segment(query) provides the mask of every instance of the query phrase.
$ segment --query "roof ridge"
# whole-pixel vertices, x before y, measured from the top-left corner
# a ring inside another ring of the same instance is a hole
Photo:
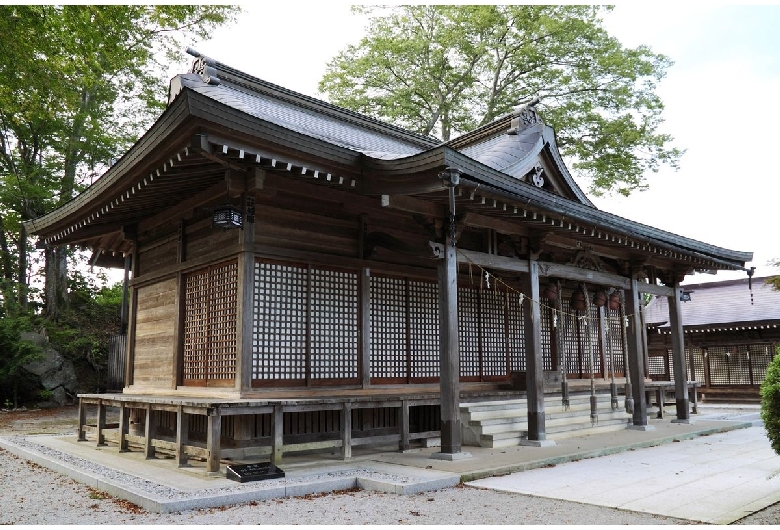
[[[439,140],[372,117],[289,89],[259,78],[199,53],[192,48],[188,48],[187,53],[196,57],[190,73],[200,74],[204,81],[214,84],[225,83],[269,95],[277,99],[328,115],[342,119],[346,118],[354,123],[359,124],[404,140],[418,143],[421,148],[429,148],[441,145]],[[204,71],[206,66],[211,67],[209,72]]]

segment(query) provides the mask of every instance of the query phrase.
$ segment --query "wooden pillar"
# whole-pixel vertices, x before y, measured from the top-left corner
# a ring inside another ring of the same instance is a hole
[[[79,398],[78,411],[78,422],[77,441],[86,441],[86,434],[85,430],[86,418],[86,404],[84,403],[82,398]]]
[[[242,250],[238,258],[237,343],[235,390],[243,391],[251,390],[253,360],[254,296],[254,286],[255,260],[254,253],[249,250],[255,242],[255,197],[254,192],[246,192],[244,196],[244,208],[246,215],[244,222],[239,234],[239,241]]]
[[[184,412],[182,406],[180,405],[177,410],[176,445],[176,455],[175,455],[177,466],[180,467],[187,465],[187,455],[184,449],[184,445],[188,444],[189,420],[189,415]]]
[[[461,452],[461,433],[459,403],[459,355],[458,332],[457,303],[457,270],[456,249],[449,234],[443,249],[443,258],[439,261],[438,270],[439,309],[440,319],[440,362],[441,366],[440,381],[441,403],[441,436],[442,440],[441,453],[453,454]]]
[[[146,411],[145,428],[144,437],[144,454],[146,458],[154,458],[155,454],[155,449],[153,445],[153,440],[156,433],[156,416],[155,412],[152,408],[151,404],[146,404]]]
[[[684,341],[684,337],[680,298],[682,294],[682,289],[677,282],[674,288],[674,295],[668,298],[673,364],[673,368],[675,384],[675,394],[677,417],[677,422],[690,422],[690,416],[689,401],[687,387],[687,373]]]
[[[272,422],[272,445],[270,459],[270,463],[277,466],[281,465],[283,452],[283,417],[283,405],[279,404],[274,407]]]
[[[123,401],[120,403],[119,424],[119,452],[128,452],[128,445],[126,437],[129,432],[129,414],[130,410]]]
[[[539,275],[539,268],[536,260],[532,259],[529,262],[529,273],[522,276],[521,281],[521,290],[529,299],[524,311],[524,327],[526,362],[526,388],[528,413],[528,441],[546,441],[543,377],[543,355],[541,343],[541,321]]]
[[[410,430],[409,426],[410,418],[409,404],[408,400],[404,399],[400,408],[399,409],[399,422],[400,436],[399,449],[402,451],[408,451],[410,448],[409,434]]]
[[[644,344],[642,336],[640,306],[641,302],[637,279],[631,278],[631,290],[626,292],[626,314],[628,318],[628,327],[626,331],[627,341],[628,361],[633,401],[633,427],[638,428],[648,428],[647,409],[644,381],[645,377],[644,368]]]
[[[360,356],[360,375],[363,389],[369,387],[370,383],[371,366],[370,362],[371,358],[371,337],[370,294],[370,269],[364,268],[360,276]]]
[[[342,459],[346,460],[352,457],[351,437],[352,433],[352,412],[351,403],[345,402],[341,411],[342,440],[341,455]]]
[[[219,407],[208,410],[207,431],[207,444],[208,456],[206,464],[206,469],[207,473],[215,473],[219,472],[220,466],[221,434],[221,413]]]
[[[97,407],[97,415],[96,430],[97,434],[96,439],[96,445],[101,446],[105,445],[104,432],[106,424],[106,407],[102,400],[99,400]]]

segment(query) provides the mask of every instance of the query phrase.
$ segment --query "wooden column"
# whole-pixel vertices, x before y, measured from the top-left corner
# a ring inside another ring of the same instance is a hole
[[[96,428],[97,432],[96,441],[96,445],[99,446],[105,445],[104,433],[103,432],[105,428],[106,424],[106,406],[101,399],[100,401],[99,399],[97,407],[97,417]]]
[[[129,414],[130,410],[123,401],[120,405],[119,426],[119,452],[128,452],[128,447],[126,437],[129,432]]]
[[[350,402],[345,402],[341,411],[342,440],[341,455],[342,459],[346,460],[352,457],[351,437],[352,433],[352,411]]]
[[[630,376],[633,401],[633,427],[638,428],[648,428],[647,407],[645,392],[644,353],[644,344],[642,336],[640,306],[641,302],[637,279],[631,278],[631,289],[625,293],[625,310],[628,320],[628,327],[626,331],[629,370]]]
[[[207,444],[208,456],[206,464],[206,469],[207,473],[215,473],[219,472],[220,466],[221,434],[221,413],[218,407],[208,410],[207,431]]]
[[[523,312],[526,360],[526,388],[528,413],[528,441],[546,441],[543,378],[543,355],[541,341],[541,322],[539,276],[539,269],[537,260],[531,259],[529,263],[529,272],[521,277],[521,290],[529,298],[528,303]]]
[[[253,310],[254,300],[254,285],[255,263],[254,253],[249,250],[253,246],[255,239],[255,197],[253,192],[247,192],[244,196],[244,208],[246,215],[242,228],[239,232],[239,240],[242,250],[238,258],[237,340],[237,355],[235,389],[241,391],[251,390],[253,358],[253,338],[254,316]]]
[[[408,400],[404,399],[398,413],[399,415],[399,422],[400,435],[399,450],[403,451],[407,451],[410,449],[409,432],[410,413]]]
[[[277,466],[282,464],[283,446],[283,407],[281,404],[275,405],[272,418],[272,443],[270,459],[270,463]]]
[[[84,403],[82,398],[79,398],[78,411],[78,422],[77,441],[86,441],[86,433],[85,429],[86,421],[86,404]]]
[[[177,466],[180,467],[187,465],[187,455],[184,450],[184,445],[188,444],[189,420],[189,415],[183,412],[183,406],[179,405],[177,412],[176,443],[176,458]]]
[[[687,385],[687,373],[685,353],[684,338],[680,296],[682,295],[682,289],[677,282],[674,288],[674,295],[668,298],[670,324],[673,367],[675,386],[675,394],[677,417],[677,422],[690,422],[690,412]]]
[[[155,416],[155,412],[152,408],[151,404],[146,404],[146,411],[145,425],[144,438],[144,454],[146,458],[154,458],[155,454],[155,449],[152,442],[156,433]]]
[[[439,312],[440,316],[440,363],[441,367],[440,378],[441,406],[441,436],[442,440],[441,453],[453,454],[461,452],[461,433],[459,403],[459,357],[457,303],[457,268],[456,249],[449,234],[443,249],[443,256],[438,265]]]

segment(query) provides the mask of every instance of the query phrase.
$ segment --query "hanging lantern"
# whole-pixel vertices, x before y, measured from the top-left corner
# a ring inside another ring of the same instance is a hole
[[[545,287],[543,294],[543,298],[550,300],[557,300],[558,296],[558,285],[554,282],[549,282]]]
[[[603,290],[595,292],[593,298],[593,302],[597,307],[601,307],[605,305],[607,301],[607,294]]]
[[[243,224],[243,216],[241,211],[231,205],[226,205],[215,208],[213,212],[212,226],[216,228],[228,229],[233,228],[241,228]]]
[[[619,293],[616,291],[609,296],[609,304],[608,306],[610,310],[616,310],[620,308],[620,297]]]
[[[583,311],[586,309],[586,302],[584,293],[581,290],[577,289],[572,294],[570,301],[570,306],[572,310]]]

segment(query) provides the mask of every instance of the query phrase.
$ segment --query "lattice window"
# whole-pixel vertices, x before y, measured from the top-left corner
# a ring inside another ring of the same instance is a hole
[[[253,379],[257,381],[278,381],[303,385],[308,380],[315,382],[354,380],[358,377],[358,273],[287,264],[256,262],[253,343]]]
[[[253,331],[253,359],[252,376],[254,380],[306,380],[306,364],[308,317],[308,305],[307,301],[308,279],[306,268],[296,266],[255,262],[254,326]]]
[[[216,265],[203,270],[191,273],[184,278],[185,293],[183,384],[209,383],[209,381],[235,381],[237,350],[237,261]]]
[[[747,346],[743,345],[734,348],[730,357],[730,384],[735,385],[750,385],[750,361]]]
[[[542,369],[548,371],[553,370],[552,361],[552,319],[551,306],[552,302],[544,301],[540,304],[541,324],[541,338],[542,360]]]
[[[571,309],[569,299],[565,296],[562,300],[562,308],[558,323],[559,331],[561,335],[559,355],[564,354],[567,375],[581,377],[582,368],[578,329],[578,322],[575,312]]]
[[[691,352],[693,358],[694,380],[697,381],[702,382],[705,380],[704,369],[704,359],[703,352],[701,348],[693,348],[689,349],[686,349],[686,358],[691,360]],[[690,370],[690,367],[687,368]]]
[[[708,350],[708,359],[711,385],[726,385],[730,384],[730,368],[729,363],[731,347],[710,347]]]
[[[648,357],[648,375],[654,380],[667,380],[668,373],[667,359],[665,355],[654,355]]]
[[[767,368],[773,357],[774,349],[771,344],[754,344],[749,346],[750,356],[750,360],[752,365],[753,377],[753,385],[759,385],[765,380]]]
[[[371,300],[370,304],[371,316],[371,377],[385,379],[405,379],[408,373],[407,352],[407,313],[406,280],[398,278],[373,276],[370,278]]]
[[[509,295],[508,316],[508,330],[509,340],[508,342],[511,371],[526,371],[524,323],[524,308],[521,304],[520,296],[514,292]]]
[[[508,292],[482,290],[481,295],[481,320],[482,358],[482,376],[507,376],[507,335],[506,331],[507,323]]]
[[[311,269],[311,378],[316,379],[349,379],[358,377],[358,277],[356,273],[330,270]]]
[[[410,335],[412,352],[411,357],[412,362],[411,371],[412,378],[438,378],[440,374],[440,351],[438,297],[438,284],[435,282],[409,281]]]
[[[473,378],[480,376],[480,316],[479,291],[473,288],[461,287],[458,291],[458,331],[460,366],[460,376]]]
[[[623,335],[623,323],[618,310],[612,310],[606,309],[605,313],[607,333],[607,341],[608,351],[605,355],[608,369],[612,367],[616,376],[625,376],[625,361]]]

